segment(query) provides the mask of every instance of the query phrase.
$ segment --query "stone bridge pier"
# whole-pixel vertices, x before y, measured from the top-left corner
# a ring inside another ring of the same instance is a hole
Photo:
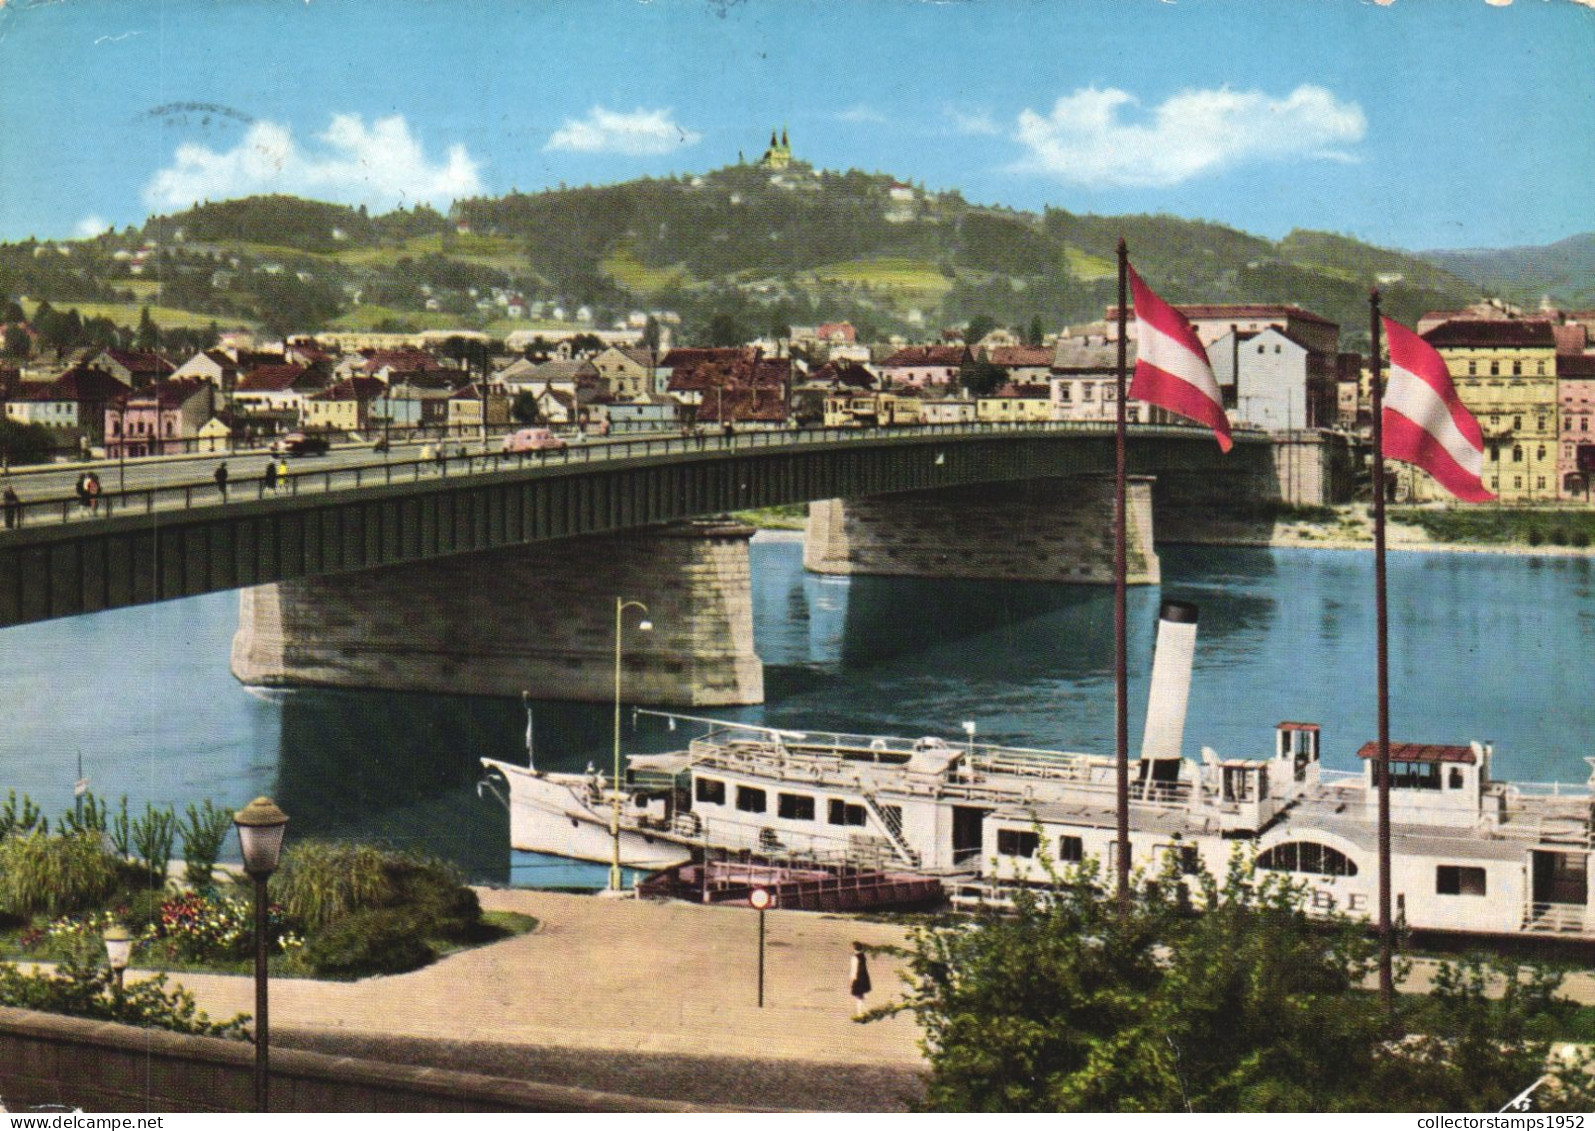
[[[805,542],[805,567],[819,573],[1101,584],[1113,583],[1113,475],[1086,474],[811,503]],[[1131,476],[1127,490],[1128,578],[1132,584],[1158,584],[1161,572],[1153,544],[1152,476]]]
[[[239,628],[232,645],[232,671],[247,685],[369,688],[511,697],[528,690],[535,698],[608,701],[614,696],[615,598],[644,602],[654,630],[637,631],[638,611],[627,610],[622,674],[625,701],[686,706],[722,706],[763,702],[763,668],[754,646],[748,544],[753,528],[725,521],[699,521],[473,553],[417,563],[275,583],[241,591]]]

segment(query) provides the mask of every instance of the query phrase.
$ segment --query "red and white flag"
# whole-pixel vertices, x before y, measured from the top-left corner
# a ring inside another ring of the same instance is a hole
[[[1164,408],[1212,428],[1221,450],[1228,453],[1232,446],[1230,429],[1218,385],[1208,361],[1206,352],[1188,319],[1153,293],[1132,268],[1128,268],[1138,332],[1137,362],[1129,393],[1129,397]]]
[[[1446,364],[1436,350],[1414,332],[1389,318],[1381,317],[1389,348],[1389,376],[1383,399],[1382,439],[1384,456],[1410,463],[1429,473],[1443,487],[1462,501],[1483,502],[1496,498],[1482,486],[1483,442],[1479,424],[1456,395]]]

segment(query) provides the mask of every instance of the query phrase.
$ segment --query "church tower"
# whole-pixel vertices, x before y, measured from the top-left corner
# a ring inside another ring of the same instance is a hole
[[[784,170],[791,164],[792,156],[786,129],[782,128],[778,134],[773,128],[769,147],[759,161],[759,167],[775,170]]]

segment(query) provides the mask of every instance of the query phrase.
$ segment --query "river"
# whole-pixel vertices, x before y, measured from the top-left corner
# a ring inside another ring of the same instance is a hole
[[[290,835],[373,838],[452,859],[482,882],[601,883],[604,872],[509,852],[505,811],[477,790],[479,755],[521,758],[526,720],[518,702],[482,698],[309,690],[260,697],[235,682],[227,652],[237,621],[237,594],[221,594],[0,630],[0,790],[27,794],[52,816],[70,807],[79,762],[98,796],[181,807],[209,798],[232,808],[267,793],[291,815]],[[1071,586],[815,576],[805,573],[797,538],[762,534],[752,543],[756,645],[766,664],[767,704],[717,714],[796,729],[957,737],[970,719],[982,741],[1108,753],[1113,731],[1111,591]],[[1595,564],[1588,558],[1427,552],[1390,555],[1392,738],[1401,741],[1496,743],[1495,774],[1515,780],[1585,781],[1595,718],[1589,643],[1595,639]],[[1327,766],[1347,770],[1375,729],[1372,558],[1359,551],[1162,547],[1164,585],[1130,591],[1131,750],[1138,748],[1159,596],[1189,598],[1202,609],[1185,753],[1210,745],[1225,756],[1267,757],[1273,724],[1286,719],[1321,723]],[[534,703],[537,760],[546,769],[574,769],[611,760],[611,707],[600,704]],[[626,749],[668,749],[686,736],[645,719],[634,732],[627,714]]]

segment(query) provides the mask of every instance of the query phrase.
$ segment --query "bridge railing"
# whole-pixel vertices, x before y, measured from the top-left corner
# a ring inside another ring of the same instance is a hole
[[[885,439],[965,438],[992,435],[1033,435],[1037,434],[1112,435],[1112,422],[1063,421],[1012,423],[980,422],[894,427],[774,428],[609,438],[538,451],[516,452],[488,451],[462,443],[440,444],[429,458],[394,458],[392,451],[368,462],[311,469],[305,461],[318,457],[295,457],[284,475],[230,476],[224,486],[210,479],[190,483],[110,490],[101,483],[96,494],[77,493],[6,503],[1,538],[6,530],[41,524],[57,525],[127,515],[215,506],[239,501],[302,497],[397,483],[413,483],[534,468],[616,462],[665,456],[875,442]],[[1183,438],[1210,434],[1203,426],[1139,425],[1132,428],[1135,436]],[[98,468],[108,476],[119,465],[106,462]],[[234,464],[252,457],[233,456]]]

